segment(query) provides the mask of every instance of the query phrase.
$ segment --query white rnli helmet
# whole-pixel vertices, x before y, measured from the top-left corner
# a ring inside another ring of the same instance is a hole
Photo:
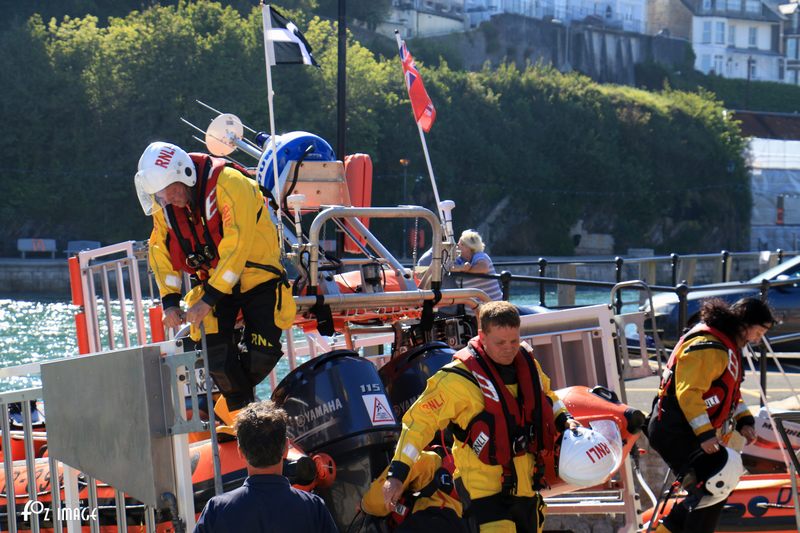
[[[566,430],[563,435],[560,454],[558,476],[568,483],[580,487],[589,487],[605,482],[618,465],[619,459],[616,451],[602,434],[591,429],[580,427],[574,430]]]
[[[733,492],[745,470],[740,453],[728,447],[723,447],[727,453],[727,457],[724,465],[715,473],[711,475],[705,483],[704,487],[709,494],[704,495],[695,508],[698,509],[712,506],[724,500]]]
[[[180,182],[190,187],[196,183],[196,173],[194,163],[186,152],[174,144],[163,142],[154,142],[147,147],[140,158],[137,172],[134,179],[138,198],[146,215],[151,215],[163,207],[162,203],[156,194],[175,182]]]

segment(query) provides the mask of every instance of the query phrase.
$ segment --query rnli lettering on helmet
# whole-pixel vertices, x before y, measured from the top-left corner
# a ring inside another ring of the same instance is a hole
[[[705,404],[707,408],[710,408],[720,403],[720,398],[716,395],[710,397],[705,399]]]
[[[335,412],[342,409],[343,407],[341,400],[337,398],[319,405],[312,409],[305,411],[294,417],[294,421],[298,426],[302,426],[308,423],[314,422],[316,420],[321,417]]]
[[[473,443],[472,448],[475,454],[479,456],[485,446],[488,442],[489,438],[487,434],[482,431],[476,438]]]
[[[167,147],[163,147],[160,151],[158,155],[154,164],[163,168],[167,169],[175,153],[175,150]]]
[[[606,456],[611,454],[611,450],[609,446],[605,443],[598,443],[598,444],[589,449],[585,452],[587,456],[594,463]]]

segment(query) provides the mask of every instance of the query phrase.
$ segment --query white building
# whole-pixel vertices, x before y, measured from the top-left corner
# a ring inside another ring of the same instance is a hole
[[[652,0],[648,6],[651,33],[668,29],[670,36],[690,39],[695,53],[695,69],[707,74],[716,74],[724,77],[771,81],[784,81],[784,59],[781,52],[781,17],[761,0]]]
[[[574,21],[586,21],[627,31],[644,33],[647,23],[646,0],[393,0],[388,20],[376,28],[381,34],[392,35],[395,28],[400,28],[404,37],[430,36],[468,30],[498,14],[515,14],[540,19],[555,18],[567,23]]]
[[[783,29],[784,39],[785,71],[784,82],[797,85],[800,84],[800,4],[797,0],[793,0],[788,3],[783,4],[779,6],[779,11],[785,18]]]

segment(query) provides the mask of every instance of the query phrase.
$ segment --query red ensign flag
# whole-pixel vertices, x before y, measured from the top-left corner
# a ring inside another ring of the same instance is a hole
[[[436,118],[436,111],[424,87],[422,78],[414,63],[413,58],[409,52],[404,41],[402,41],[400,47],[400,55],[402,62],[407,87],[414,115],[417,122],[424,132],[428,133]]]

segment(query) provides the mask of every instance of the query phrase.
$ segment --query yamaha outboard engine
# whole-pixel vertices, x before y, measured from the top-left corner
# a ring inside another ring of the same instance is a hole
[[[427,380],[443,366],[452,361],[455,351],[445,342],[436,341],[423,344],[411,349],[400,355],[394,357],[380,369],[379,374],[384,385],[396,417],[399,421],[408,408],[412,405],[425,389]]]
[[[275,389],[272,399],[286,410],[289,416],[289,437],[308,453],[324,452],[332,457],[336,465],[336,479],[330,488],[318,490],[340,529],[345,532],[355,516],[360,501],[373,479],[377,477],[388,464],[394,451],[400,428],[393,414],[376,368],[372,363],[351,350],[337,350],[308,361],[287,375]]]

